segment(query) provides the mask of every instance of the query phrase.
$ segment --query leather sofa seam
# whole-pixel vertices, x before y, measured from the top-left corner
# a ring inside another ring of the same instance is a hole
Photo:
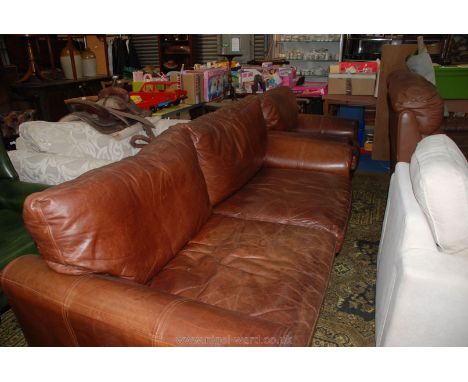
[[[168,323],[167,317],[179,306],[191,300],[184,298],[179,300],[173,301],[166,306],[160,314],[160,318],[157,320],[153,329],[153,334],[151,335],[152,341],[152,346],[155,346],[157,342],[166,342],[161,340]]]
[[[57,244],[51,229],[50,225],[45,217],[43,210],[42,211],[41,201],[38,201],[38,211],[43,224],[47,227],[47,230],[50,237],[53,245],[56,252],[60,257],[60,261],[61,260],[63,264],[66,264],[66,261],[60,249]]]
[[[70,336],[74,344],[78,346],[79,343],[68,316],[70,304],[71,304],[71,295],[75,288],[84,280],[89,278],[89,275],[81,275],[75,280],[69,288],[62,304],[61,312],[65,325]]]

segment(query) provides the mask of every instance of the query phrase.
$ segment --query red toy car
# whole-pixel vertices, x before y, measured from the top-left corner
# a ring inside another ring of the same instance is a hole
[[[139,107],[154,112],[168,106],[178,105],[182,99],[186,98],[187,94],[187,91],[178,89],[168,90],[169,87],[178,83],[170,81],[154,81],[152,82],[145,82],[139,91],[130,92],[129,94],[134,103]]]

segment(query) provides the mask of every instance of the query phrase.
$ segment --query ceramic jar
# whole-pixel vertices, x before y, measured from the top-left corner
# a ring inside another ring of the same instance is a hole
[[[61,53],[60,58],[61,65],[64,72],[65,78],[73,80],[74,79],[73,74],[72,65],[70,55],[70,51],[67,45],[62,49]],[[77,50],[73,50],[74,61],[76,70],[77,78],[83,78],[82,64],[81,53]]]
[[[82,63],[83,75],[86,77],[95,77],[96,75],[96,55],[88,48],[87,48],[81,52],[81,59]]]

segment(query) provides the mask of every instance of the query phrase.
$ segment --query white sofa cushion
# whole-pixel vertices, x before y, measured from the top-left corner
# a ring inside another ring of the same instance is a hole
[[[140,123],[134,125],[116,133],[108,135],[102,134],[82,121],[57,122],[31,121],[20,125],[20,136],[16,141],[17,150],[12,150],[8,152],[10,158],[19,176],[22,181],[55,185],[75,178],[85,172],[108,164],[136,154],[141,149],[132,147],[130,143],[131,137],[136,134],[144,134],[143,129]],[[156,137],[171,126],[180,123],[188,123],[188,120],[161,119],[157,117],[147,118],[154,126],[153,130]]]
[[[130,145],[130,140],[133,135],[138,134],[144,134],[141,123],[137,123],[123,130],[113,134],[102,134],[86,123],[81,121],[59,122],[31,121],[20,125],[20,145],[21,149],[35,152],[54,154],[77,158],[92,158],[101,160],[112,161],[120,160],[126,157],[135,155],[139,150]],[[149,117],[148,119],[154,126],[154,132],[156,136],[171,126],[178,123],[189,122],[184,120],[161,120],[160,117]]]
[[[437,134],[425,138],[419,142],[411,160],[410,173],[413,190],[415,197],[425,214],[430,226],[436,242],[443,252],[450,253],[457,253],[468,249],[468,163],[456,144],[444,134]]]
[[[62,155],[37,152],[24,150],[12,150],[8,152],[10,159],[18,174],[21,181],[34,183],[38,183],[50,185],[56,185],[75,178],[87,171],[112,163],[112,161],[91,158],[79,157],[71,157]]]

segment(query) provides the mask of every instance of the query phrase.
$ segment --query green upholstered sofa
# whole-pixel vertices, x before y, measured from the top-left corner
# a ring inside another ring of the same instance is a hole
[[[0,139],[0,272],[11,260],[25,254],[38,253],[33,241],[23,225],[22,212],[24,199],[31,193],[43,190],[47,186],[39,184],[20,182],[18,176],[7,154],[2,141]],[[2,290],[0,288],[0,312],[4,311],[8,304]]]

